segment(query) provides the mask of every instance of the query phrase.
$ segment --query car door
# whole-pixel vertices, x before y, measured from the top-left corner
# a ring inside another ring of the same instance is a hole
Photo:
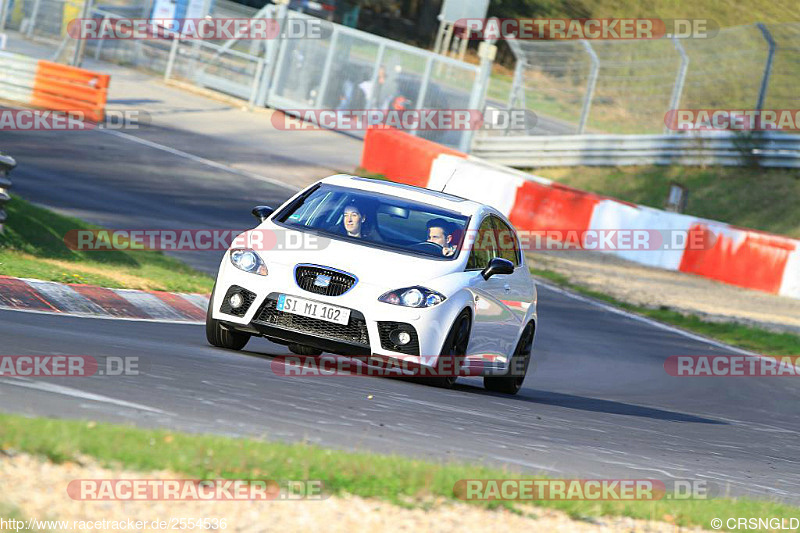
[[[498,365],[504,366],[508,356],[512,354],[518,330],[519,319],[504,302],[507,298],[505,287],[512,275],[496,275],[486,280],[482,277],[481,272],[492,259],[499,256],[497,233],[491,215],[487,215],[482,220],[471,249],[466,268],[467,272],[473,273],[473,277],[469,280],[468,288],[472,294],[475,312],[468,349],[469,355],[487,355],[496,359]]]
[[[518,238],[515,231],[504,221],[499,217],[492,215],[495,230],[498,236],[498,251],[499,257],[505,258],[514,264],[515,269],[513,275],[503,276],[503,294],[500,300],[516,315],[520,326],[526,315],[529,307],[534,297],[534,286],[527,270],[523,263]]]

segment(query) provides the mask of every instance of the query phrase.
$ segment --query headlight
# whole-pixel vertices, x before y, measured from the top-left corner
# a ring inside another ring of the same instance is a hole
[[[391,304],[417,308],[432,307],[444,301],[446,297],[440,293],[420,286],[415,286],[396,290],[385,293],[379,299],[379,301]]]
[[[258,254],[253,249],[240,248],[230,250],[230,262],[236,267],[246,272],[252,273],[264,276],[268,274],[267,268],[265,264]]]

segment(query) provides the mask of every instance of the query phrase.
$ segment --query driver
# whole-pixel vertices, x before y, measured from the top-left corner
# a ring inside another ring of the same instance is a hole
[[[441,218],[434,218],[427,222],[427,230],[428,236],[427,241],[438,245],[442,247],[442,254],[448,257],[454,255],[456,248],[453,237],[455,231],[452,224]]]

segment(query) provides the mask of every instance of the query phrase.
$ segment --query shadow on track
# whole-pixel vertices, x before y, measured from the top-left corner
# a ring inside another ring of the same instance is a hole
[[[593,412],[650,418],[656,420],[717,425],[731,425],[727,422],[672,411],[615,401],[554,392],[525,389],[515,396],[508,396],[487,391],[480,387],[464,384],[457,384],[454,390],[483,394],[518,401],[524,401],[536,404],[548,405],[570,409]]]
[[[729,423],[708,418],[656,408],[615,401],[568,394],[530,389],[524,389],[517,395],[511,396],[490,392],[480,386],[468,383],[458,382],[452,390],[439,389],[443,394],[457,392],[490,396],[511,401],[520,401],[584,411],[629,416],[641,417],[664,421],[718,425],[729,425]],[[425,383],[424,378],[385,376],[363,376],[352,377],[365,377],[369,379],[385,379],[404,382],[411,386],[416,385],[436,389],[432,385]],[[268,360],[273,360],[284,355],[275,355],[267,353],[244,350],[242,354]]]

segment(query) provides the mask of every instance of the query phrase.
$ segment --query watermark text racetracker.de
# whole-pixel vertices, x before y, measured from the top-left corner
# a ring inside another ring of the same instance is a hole
[[[247,231],[226,229],[139,229],[93,230],[74,229],[67,232],[63,240],[69,249],[84,251],[154,251],[224,251],[230,247],[251,249],[259,251],[279,251],[322,250],[329,245],[330,239],[309,233],[280,230],[251,230]]]
[[[0,376],[5,377],[80,377],[103,376],[137,376],[144,370],[139,357],[133,356],[113,356],[97,357],[86,355],[0,355]]]
[[[0,109],[0,131],[83,131],[99,129],[120,130],[138,129],[141,125],[147,125],[151,123],[150,115],[146,111],[132,110],[106,110],[103,119],[99,121],[88,120],[86,113],[80,110],[60,111],[25,109]]]
[[[675,109],[668,111],[665,115],[664,121],[667,128],[674,131],[686,132],[697,131],[731,131],[738,132],[761,131],[800,131],[800,109],[739,109]]]
[[[159,19],[118,17],[120,18],[84,18],[72,19],[67,26],[67,32],[72,39],[133,40],[159,40],[175,38],[194,40],[221,40],[242,39],[249,40],[294,39],[322,39],[331,32],[330,22],[315,18],[287,18],[281,21],[271,18],[217,18],[213,17],[197,18],[165,18]]]
[[[485,354],[462,357],[443,357],[435,355],[408,355],[397,353],[390,356],[375,354],[370,356],[346,355],[303,356],[297,355],[275,356],[271,362],[271,369],[275,375],[283,377],[317,377],[350,376],[399,378],[432,378],[514,374],[522,376],[525,372],[526,361],[513,358],[509,366],[505,366],[506,357],[493,354]]]
[[[590,18],[576,19],[554,18],[464,18],[455,22],[456,28],[462,28],[469,33],[471,39],[483,40],[488,39],[529,40],[647,40],[668,38],[711,38],[719,32],[719,26],[715,21],[708,19],[617,18]]]
[[[668,357],[664,363],[664,369],[671,376],[680,377],[800,377],[800,356],[733,355],[674,355]]]
[[[703,480],[684,480],[678,479],[667,482],[654,479],[461,479],[454,484],[453,492],[456,497],[463,500],[484,501],[627,501],[686,500],[705,500],[711,498],[713,490],[709,483]]]
[[[484,111],[472,109],[440,109],[432,108],[406,109],[410,101],[399,96],[393,99],[392,107],[388,109],[287,109],[272,114],[271,119],[272,125],[279,130],[318,130],[363,131],[373,128],[389,128],[408,131],[467,131],[471,130],[520,131],[532,130],[537,125],[537,117],[534,112],[526,109],[502,109],[490,108]]]
[[[255,501],[296,500],[322,500],[328,497],[321,480],[306,479],[302,480],[244,479],[76,479],[69,482],[66,491],[70,499],[85,501],[109,501],[113,500],[132,501]]]

